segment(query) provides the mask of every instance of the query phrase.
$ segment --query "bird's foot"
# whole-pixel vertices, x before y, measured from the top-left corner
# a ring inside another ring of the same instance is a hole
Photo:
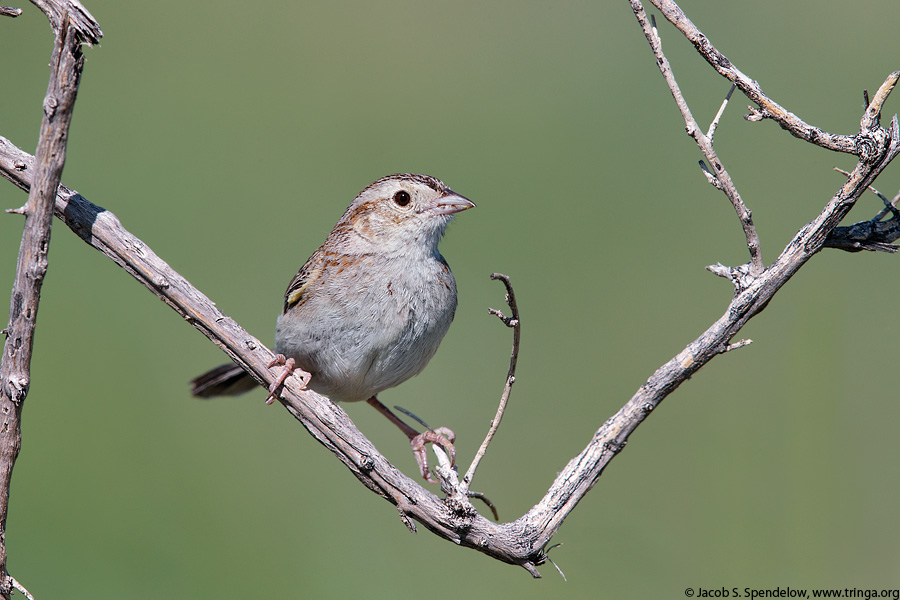
[[[287,358],[281,354],[277,354],[273,360],[268,366],[270,368],[277,366],[282,366],[283,370],[268,388],[269,394],[264,402],[268,405],[273,403],[276,398],[276,392],[281,388],[288,377],[292,374],[296,374],[301,381],[301,386],[304,390],[312,378],[311,374],[296,366],[294,358]]]
[[[421,473],[425,480],[431,483],[437,483],[437,479],[434,479],[428,467],[426,452],[426,444],[431,443],[440,446],[448,456],[450,461],[451,467],[455,462],[455,449],[453,445],[455,438],[455,433],[451,430],[445,427],[440,427],[432,430],[430,429],[411,438],[410,441],[411,447]]]

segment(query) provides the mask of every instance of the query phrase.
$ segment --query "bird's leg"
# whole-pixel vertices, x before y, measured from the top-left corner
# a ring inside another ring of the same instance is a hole
[[[408,437],[413,453],[424,479],[430,483],[436,483],[428,468],[426,450],[426,444],[431,443],[439,445],[448,454],[451,464],[455,464],[455,449],[453,445],[455,438],[454,432],[447,428],[441,427],[434,430],[429,429],[421,434],[400,419],[373,395],[367,402],[392,422]]]
[[[302,388],[305,388],[311,379],[311,374],[296,366],[294,358],[287,358],[282,354],[277,354],[273,360],[267,367],[271,368],[279,365],[283,366],[283,370],[268,388],[269,394],[266,399],[266,404],[268,405],[273,403],[276,397],[276,393],[280,387],[282,387],[286,379],[293,373],[297,375],[301,380]]]

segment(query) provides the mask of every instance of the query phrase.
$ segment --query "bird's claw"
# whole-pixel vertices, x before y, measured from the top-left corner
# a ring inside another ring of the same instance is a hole
[[[311,379],[311,374],[296,366],[294,358],[286,358],[283,354],[279,354],[269,363],[268,367],[282,366],[283,370],[268,388],[269,394],[264,402],[268,405],[273,403],[276,398],[276,392],[283,386],[285,381],[292,373],[297,375],[301,381],[301,388],[304,390]]]
[[[445,427],[440,427],[433,430],[428,430],[411,438],[410,443],[412,450],[423,477],[428,483],[438,483],[432,476],[428,466],[426,454],[426,444],[430,443],[439,445],[447,454],[449,458],[451,466],[455,463],[455,449],[453,445],[455,438],[455,433],[451,430]]]

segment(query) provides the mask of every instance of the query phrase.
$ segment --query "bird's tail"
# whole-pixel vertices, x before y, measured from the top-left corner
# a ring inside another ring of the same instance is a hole
[[[209,398],[219,396],[231,396],[244,393],[258,387],[258,383],[237,364],[232,363],[221,365],[197,377],[191,381],[191,392],[193,396],[201,398]]]

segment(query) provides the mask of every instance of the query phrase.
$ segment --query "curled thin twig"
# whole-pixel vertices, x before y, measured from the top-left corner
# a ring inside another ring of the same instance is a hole
[[[515,374],[520,341],[520,318],[513,288],[508,275],[493,273],[490,279],[502,281],[506,288],[506,302],[511,312],[511,316],[507,317],[499,310],[490,308],[489,312],[502,320],[507,327],[513,328],[513,342],[508,372],[506,380],[497,411],[491,422],[489,429],[470,466],[460,484],[463,491],[467,492],[476,470],[499,426],[506,408],[511,391],[511,388],[515,381]]]
[[[480,500],[486,504],[491,511],[495,521],[499,521],[499,515],[497,510],[495,506],[491,500],[486,496],[483,493],[469,490],[466,495],[470,498],[475,498]]]

